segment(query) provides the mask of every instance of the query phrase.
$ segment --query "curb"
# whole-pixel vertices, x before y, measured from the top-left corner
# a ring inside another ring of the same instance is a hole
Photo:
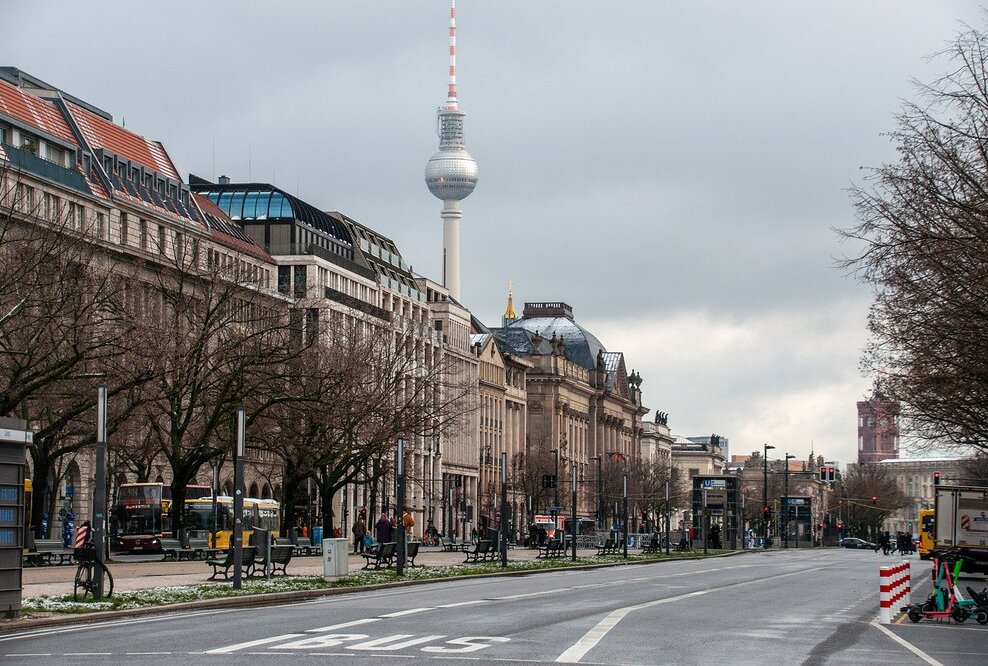
[[[633,560],[525,570],[503,571],[417,580],[407,580],[357,586],[270,593],[218,598],[139,608],[62,615],[49,617],[2,621],[0,625],[0,635],[21,630],[86,623],[145,616],[192,610],[262,607],[358,592],[425,585],[434,583],[487,578],[525,576],[562,571],[599,569],[620,566],[639,565],[730,557],[760,551],[752,550],[741,550],[705,556],[701,555],[649,560]]]

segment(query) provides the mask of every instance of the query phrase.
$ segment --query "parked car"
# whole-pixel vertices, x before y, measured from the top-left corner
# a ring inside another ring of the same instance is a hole
[[[855,537],[846,537],[841,539],[838,545],[845,548],[866,549],[876,550],[878,546],[871,542]]]

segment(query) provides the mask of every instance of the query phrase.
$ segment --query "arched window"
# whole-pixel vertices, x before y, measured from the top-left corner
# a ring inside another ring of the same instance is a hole
[[[271,499],[271,488],[266,482],[261,489],[261,499]]]
[[[258,487],[256,483],[252,483],[249,488],[248,497],[255,498],[258,496]]]

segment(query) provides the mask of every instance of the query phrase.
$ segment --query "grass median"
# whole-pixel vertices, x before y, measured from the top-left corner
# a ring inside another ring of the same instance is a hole
[[[74,601],[72,595],[30,597],[23,599],[21,612],[24,617],[58,614],[75,614],[165,606],[180,603],[204,600],[303,591],[355,588],[407,581],[420,581],[461,576],[561,569],[576,567],[650,561],[655,562],[705,557],[701,553],[688,552],[669,554],[629,554],[626,561],[621,555],[580,557],[573,561],[568,557],[545,560],[509,561],[506,569],[502,568],[499,561],[468,564],[405,567],[404,576],[398,577],[394,569],[387,569],[351,572],[348,576],[335,581],[328,581],[319,576],[282,576],[275,578],[244,578],[241,589],[235,590],[230,582],[203,583],[194,585],[163,587],[117,592],[110,599]],[[725,551],[711,551],[708,556],[717,556]]]

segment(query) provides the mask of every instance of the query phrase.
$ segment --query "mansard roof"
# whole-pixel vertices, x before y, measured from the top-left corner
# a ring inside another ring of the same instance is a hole
[[[170,158],[160,142],[151,141],[116,124],[79,105],[69,102],[66,106],[71,116],[91,149],[95,150],[104,149],[180,183],[182,180]]]
[[[220,209],[208,199],[193,193],[193,199],[202,212],[211,236],[215,241],[233,250],[249,255],[267,262],[274,263],[273,257],[265,250],[250,239],[245,232]]]
[[[0,80],[0,114],[4,114],[26,125],[74,146],[79,145],[67,123],[57,108],[53,105],[35,96],[25,92],[6,81]]]

